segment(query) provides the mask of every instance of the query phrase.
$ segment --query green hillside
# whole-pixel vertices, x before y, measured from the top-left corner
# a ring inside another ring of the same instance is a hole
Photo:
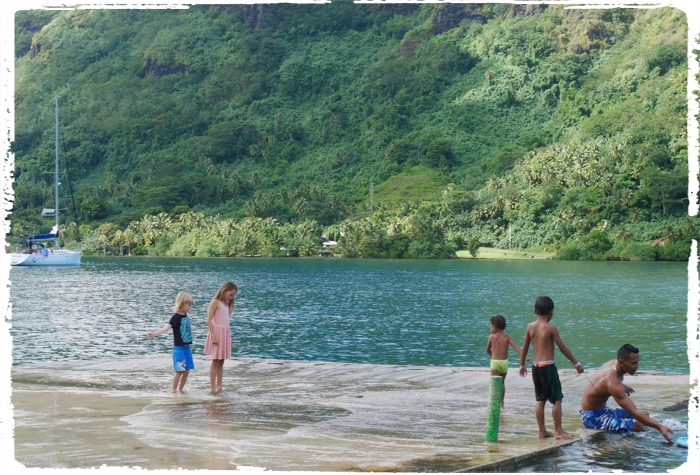
[[[16,14],[16,65],[15,200],[11,218],[14,237],[46,230],[39,211],[51,205],[54,150],[54,96],[60,96],[62,173],[63,237],[69,246],[79,238],[87,253],[183,255],[276,255],[282,246],[308,256],[320,248],[321,234],[339,241],[336,255],[371,257],[449,257],[470,243],[525,249],[547,249],[569,259],[686,259],[697,221],[687,217],[686,55],[687,34],[685,13],[671,8],[652,9],[566,10],[558,6],[491,4],[356,4],[335,0],[330,5],[269,4],[197,6],[184,10],[125,10],[23,11]]]

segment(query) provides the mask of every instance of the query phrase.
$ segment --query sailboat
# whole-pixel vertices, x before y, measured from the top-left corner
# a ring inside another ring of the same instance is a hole
[[[55,215],[55,224],[50,232],[27,237],[23,243],[25,247],[24,252],[11,253],[11,266],[80,266],[82,250],[74,250],[60,249],[58,232],[59,226],[59,163],[58,128],[59,120],[58,95],[55,99],[56,130],[55,147],[55,210],[46,209],[44,214]],[[42,242],[55,241],[55,247],[47,248]]]

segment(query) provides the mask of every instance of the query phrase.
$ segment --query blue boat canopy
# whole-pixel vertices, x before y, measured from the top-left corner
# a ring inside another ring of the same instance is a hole
[[[28,237],[25,242],[35,241],[39,241],[52,240],[58,238],[58,234],[46,233],[42,233],[44,234],[39,234],[31,236]]]
[[[21,244],[26,244],[24,245],[30,246],[34,245],[36,241],[42,241],[53,240],[58,238],[55,225],[51,232],[38,234],[27,237]]]

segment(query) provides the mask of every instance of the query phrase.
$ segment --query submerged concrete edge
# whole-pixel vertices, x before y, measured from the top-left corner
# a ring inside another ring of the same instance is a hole
[[[573,440],[561,442],[556,445],[544,448],[528,453],[491,462],[481,464],[471,467],[455,471],[454,473],[492,472],[498,468],[503,468],[512,466],[526,460],[542,456],[551,454],[563,447],[569,446],[581,441],[581,438],[577,438]]]

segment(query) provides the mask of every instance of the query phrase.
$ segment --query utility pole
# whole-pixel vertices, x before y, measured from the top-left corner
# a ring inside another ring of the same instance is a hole
[[[512,249],[512,224],[509,223],[509,249]]]
[[[373,216],[373,181],[371,178],[370,183],[370,215]]]

